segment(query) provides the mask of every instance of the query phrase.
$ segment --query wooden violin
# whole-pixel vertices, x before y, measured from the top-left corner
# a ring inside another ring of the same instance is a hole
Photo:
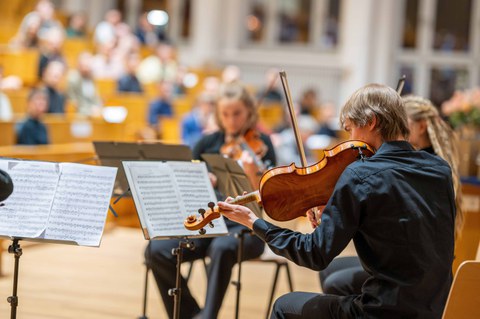
[[[220,149],[220,153],[230,158],[235,160],[239,160],[243,152],[245,151],[249,153],[258,169],[262,172],[265,171],[265,164],[258,158],[262,158],[268,152],[268,148],[260,137],[260,133],[253,129],[248,129],[246,133],[241,136],[236,137],[231,139],[223,145]]]
[[[351,140],[339,144],[332,148],[324,151],[323,158],[315,164],[307,167],[298,167],[294,164],[273,168],[265,172],[260,181],[259,190],[235,198],[230,204],[244,204],[255,201],[262,205],[267,215],[275,221],[287,221],[305,215],[308,210],[314,207],[326,205],[333,191],[337,180],[348,165],[358,159],[362,160],[375,154],[374,149],[363,141]],[[200,216],[190,215],[184,222],[185,228],[189,230],[200,230],[201,235],[206,232],[203,228],[213,220],[220,217],[221,211],[214,203],[209,203],[209,210],[199,209]]]

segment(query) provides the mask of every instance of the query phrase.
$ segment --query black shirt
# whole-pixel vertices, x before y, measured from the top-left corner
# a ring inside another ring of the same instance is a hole
[[[21,123],[19,125],[17,129],[17,144],[30,145],[47,144],[49,143],[47,129],[43,123],[36,119],[29,118]]]
[[[48,95],[49,103],[48,113],[65,113],[65,100],[66,102],[65,96],[58,91],[53,88],[49,87],[47,87],[47,91]]]
[[[298,264],[316,270],[324,269],[346,246],[352,238],[364,269],[372,276],[363,285],[361,295],[342,297],[342,306],[352,318],[441,318],[452,280],[452,269],[454,238],[455,203],[450,167],[444,160],[437,156],[424,152],[415,151],[408,142],[384,142],[375,155],[364,161],[354,162],[343,172],[323,213],[321,224],[310,234],[304,234],[277,227],[263,220],[257,220],[254,224],[254,232],[267,243],[273,251],[288,258]]]

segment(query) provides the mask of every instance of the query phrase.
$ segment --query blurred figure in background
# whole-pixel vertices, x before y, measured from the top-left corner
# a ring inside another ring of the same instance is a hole
[[[331,102],[327,102],[321,106],[317,115],[317,119],[319,123],[319,128],[316,134],[321,135],[326,135],[330,137],[337,138],[337,133],[333,126],[333,122],[335,118],[335,105]]]
[[[61,62],[57,61],[51,61],[46,67],[42,78],[42,82],[46,88],[46,90],[48,97],[48,113],[65,113],[65,105],[66,99],[65,95],[61,91],[61,87],[66,69],[65,65]]]
[[[283,93],[280,88],[279,70],[275,68],[269,68],[265,73],[265,83],[263,87],[257,92],[257,98],[261,103],[266,105],[274,103],[275,104],[281,103],[283,99]]]
[[[97,54],[94,55],[92,61],[92,71],[94,79],[111,79],[118,80],[125,71],[124,64],[124,59],[122,55],[118,54],[115,49],[116,42],[114,41],[103,43],[98,46]]]
[[[49,144],[49,139],[47,129],[45,125],[41,121],[42,115],[46,113],[48,106],[48,95],[44,89],[35,88],[29,93],[27,107],[27,117],[21,122],[16,125],[17,144],[26,145],[30,145]]]
[[[316,90],[312,88],[305,90],[302,94],[300,100],[299,99],[300,114],[309,115],[316,117],[317,115],[320,104],[318,96]]]
[[[143,91],[141,84],[136,75],[137,70],[140,62],[140,58],[138,54],[134,53],[131,53],[127,55],[125,63],[125,74],[123,74],[117,82],[117,91],[122,92],[129,92],[142,93]]]
[[[41,40],[46,40],[49,36],[48,31],[53,28],[59,29],[63,31],[63,27],[61,23],[55,18],[55,11],[54,4],[49,0],[39,0],[36,5],[35,10],[27,14],[22,21],[19,30],[17,34],[21,37],[27,35],[29,32],[29,36],[33,36],[32,30],[36,30],[35,36]]]
[[[115,42],[116,40],[116,29],[118,25],[122,22],[122,16],[121,12],[115,9],[107,11],[104,17],[104,20],[97,24],[94,33],[94,40],[96,44],[101,46],[105,44]]]
[[[157,43],[166,41],[165,34],[159,29],[155,26],[150,23],[147,18],[147,11],[140,16],[137,27],[135,31],[135,34],[141,44],[146,45],[153,48],[159,44]]]
[[[103,104],[97,90],[92,74],[92,61],[93,57],[90,52],[85,51],[79,54],[77,62],[77,69],[70,70],[67,77],[67,91],[68,97],[75,104],[77,112],[83,115],[96,117],[96,116],[100,115],[102,104]]]
[[[68,24],[68,25],[66,29],[66,34],[67,38],[83,38],[87,36],[87,17],[85,13],[81,12],[78,12],[73,14],[69,17]]]
[[[59,61],[65,63],[65,60],[62,51],[63,46],[65,38],[65,34],[63,29],[55,28],[50,28],[47,33],[47,38],[41,42],[40,47],[41,54],[39,60],[38,75],[39,79],[43,78],[43,73],[47,65],[48,64],[53,61]]]
[[[0,121],[8,121],[12,119],[13,115],[11,104],[9,98],[2,92],[2,88],[0,84]],[[2,82],[3,76],[3,68],[4,67],[0,66],[0,83]]]
[[[172,106],[172,102],[171,98],[172,94],[172,84],[166,81],[162,81],[158,83],[158,94],[156,99],[152,101],[149,105],[148,114],[148,123],[153,129],[158,130],[159,117],[170,117],[173,115]]]
[[[182,138],[182,142],[187,145],[191,148],[197,143],[204,134],[205,129],[207,128],[209,123],[212,119],[215,106],[215,96],[209,93],[203,92],[198,97],[195,105],[191,112],[185,115],[186,116],[182,119],[181,130]]]
[[[223,70],[222,72],[221,79],[223,83],[231,83],[236,82],[241,80],[241,71],[239,67],[235,65],[227,65]]]
[[[162,81],[166,81],[174,84],[177,80],[178,64],[175,58],[174,48],[170,45],[165,43],[160,43],[157,47],[154,55],[151,55],[141,61],[137,71],[137,76],[142,84],[152,83]]]

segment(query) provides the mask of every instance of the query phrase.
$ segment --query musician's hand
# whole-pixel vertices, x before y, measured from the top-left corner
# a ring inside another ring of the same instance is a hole
[[[213,187],[215,188],[217,185],[218,180],[215,174],[214,174],[210,172],[208,172],[208,176]]]
[[[252,229],[254,223],[258,218],[249,208],[241,205],[230,204],[231,200],[232,202],[234,198],[228,197],[225,202],[218,202],[218,206],[222,214],[229,219],[236,222],[241,224],[251,229]]]
[[[321,220],[321,216],[325,207],[326,206],[320,206],[311,209],[307,211],[307,217],[313,229],[315,229],[320,224]]]

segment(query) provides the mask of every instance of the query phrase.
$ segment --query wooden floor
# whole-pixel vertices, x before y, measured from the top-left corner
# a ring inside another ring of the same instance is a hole
[[[79,247],[57,244],[22,243],[23,254],[20,259],[19,284],[18,288],[19,304],[17,310],[17,319],[76,319],[80,318],[99,319],[132,319],[141,316],[144,278],[143,253],[146,243],[139,229],[116,227],[104,234],[100,248]],[[248,262],[243,264],[242,272],[243,276],[240,314],[240,318],[264,318],[275,267],[271,264]],[[10,318],[11,306],[6,300],[12,293],[14,257],[10,254],[5,254],[3,261],[4,276],[0,278],[0,318]],[[292,265],[294,288],[298,290],[319,292],[318,273]],[[150,319],[167,318],[152,276],[148,297],[148,307],[147,314]],[[200,304],[203,304],[206,283],[204,270],[200,263],[196,263],[189,285]],[[219,318],[234,318],[235,302],[235,291],[232,285],[227,292]],[[277,289],[277,297],[288,292],[285,275],[282,271],[280,283]],[[237,276],[235,267],[233,276]]]

